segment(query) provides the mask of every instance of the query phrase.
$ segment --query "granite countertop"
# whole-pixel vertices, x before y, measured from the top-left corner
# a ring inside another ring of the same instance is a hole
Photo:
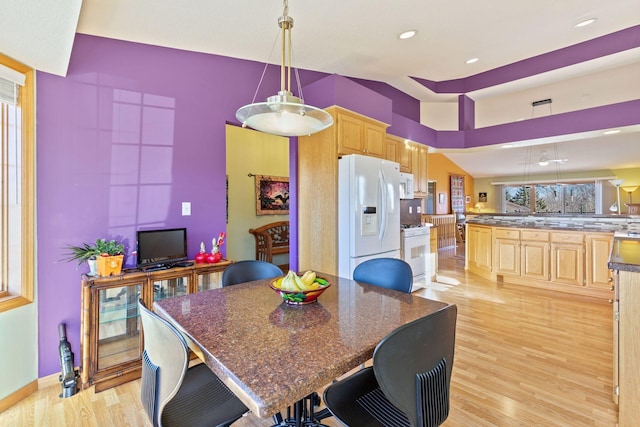
[[[494,227],[507,227],[540,229],[573,231],[592,232],[605,232],[612,233],[617,231],[636,230],[640,229],[640,219],[638,216],[616,215],[573,215],[551,214],[535,214],[531,215],[510,213],[510,214],[491,213],[487,214],[470,214],[465,221],[470,224],[493,226]]]
[[[608,264],[609,269],[636,272],[640,272],[640,238],[631,238],[620,236],[615,236]]]
[[[268,286],[270,280],[255,281],[163,300],[154,302],[154,310],[160,315],[177,325],[199,350],[205,362],[221,379],[257,416],[266,418],[299,400],[371,358],[376,345],[390,332],[399,326],[437,311],[447,304],[320,273],[332,284],[319,298],[316,303],[303,306],[289,306],[283,303],[281,297]]]

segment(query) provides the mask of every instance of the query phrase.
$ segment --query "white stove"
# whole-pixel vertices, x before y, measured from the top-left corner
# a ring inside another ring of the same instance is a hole
[[[430,225],[401,226],[401,258],[411,266],[414,277],[422,278],[424,276],[430,277]]]

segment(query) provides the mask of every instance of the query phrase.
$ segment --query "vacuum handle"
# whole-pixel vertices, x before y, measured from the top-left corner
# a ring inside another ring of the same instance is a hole
[[[62,323],[61,322],[58,326],[59,340],[62,341],[66,341],[67,337],[66,336],[66,324]]]

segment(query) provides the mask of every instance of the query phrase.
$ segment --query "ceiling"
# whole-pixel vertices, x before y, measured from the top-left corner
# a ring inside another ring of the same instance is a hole
[[[423,102],[448,102],[453,95],[437,95],[408,76],[438,81],[463,78],[556,50],[640,24],[640,0],[458,0],[454,1],[440,0],[327,0],[321,1],[289,0],[289,14],[295,21],[293,33],[294,65],[299,68],[385,82]],[[277,19],[283,12],[283,0],[190,0],[188,4],[166,0],[66,0],[71,6],[65,20],[56,2],[24,0],[8,6],[0,23],[5,28],[13,23],[15,32],[28,31],[29,37],[22,36],[19,43],[0,45],[0,50],[40,70],[65,75],[75,32],[272,63],[280,62]],[[602,150],[603,142],[601,135],[569,142],[531,140],[531,144],[556,143],[552,146],[493,150],[468,150],[446,153],[450,158],[474,177],[520,174],[527,158],[538,157],[542,151],[557,151],[570,161],[560,166],[564,170],[583,170],[640,167],[640,146],[637,128],[606,138],[606,144],[621,144],[622,149]],[[631,54],[611,55],[604,61],[591,61],[534,77],[468,94],[473,99],[502,95],[507,91],[523,90],[555,80],[570,86],[575,74],[585,75],[626,64],[640,62],[640,55],[637,50]],[[396,35],[408,29],[418,30],[417,36],[401,41]],[[592,16],[598,19],[591,25],[575,29],[576,23]],[[474,64],[465,64],[466,59],[479,58]],[[532,164],[531,174],[538,173]]]

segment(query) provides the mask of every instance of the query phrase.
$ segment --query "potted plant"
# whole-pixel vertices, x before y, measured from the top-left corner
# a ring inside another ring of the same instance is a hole
[[[107,276],[120,274],[122,266],[124,254],[124,248],[123,244],[119,243],[115,240],[97,239],[95,246],[99,254],[97,257],[97,268],[99,276]]]
[[[97,258],[100,254],[96,246],[84,243],[79,246],[69,245],[65,246],[68,251],[65,255],[65,260],[70,262],[75,260],[79,266],[86,261],[89,267],[89,276],[93,276],[97,275]]]
[[[88,262],[90,269],[89,275],[95,275],[97,270],[97,274],[101,276],[118,275],[121,271],[123,261],[124,245],[115,240],[97,239],[94,245],[90,245],[85,243],[79,246],[68,245],[67,261],[76,261],[80,264],[85,261]],[[92,268],[94,261],[96,265]]]

